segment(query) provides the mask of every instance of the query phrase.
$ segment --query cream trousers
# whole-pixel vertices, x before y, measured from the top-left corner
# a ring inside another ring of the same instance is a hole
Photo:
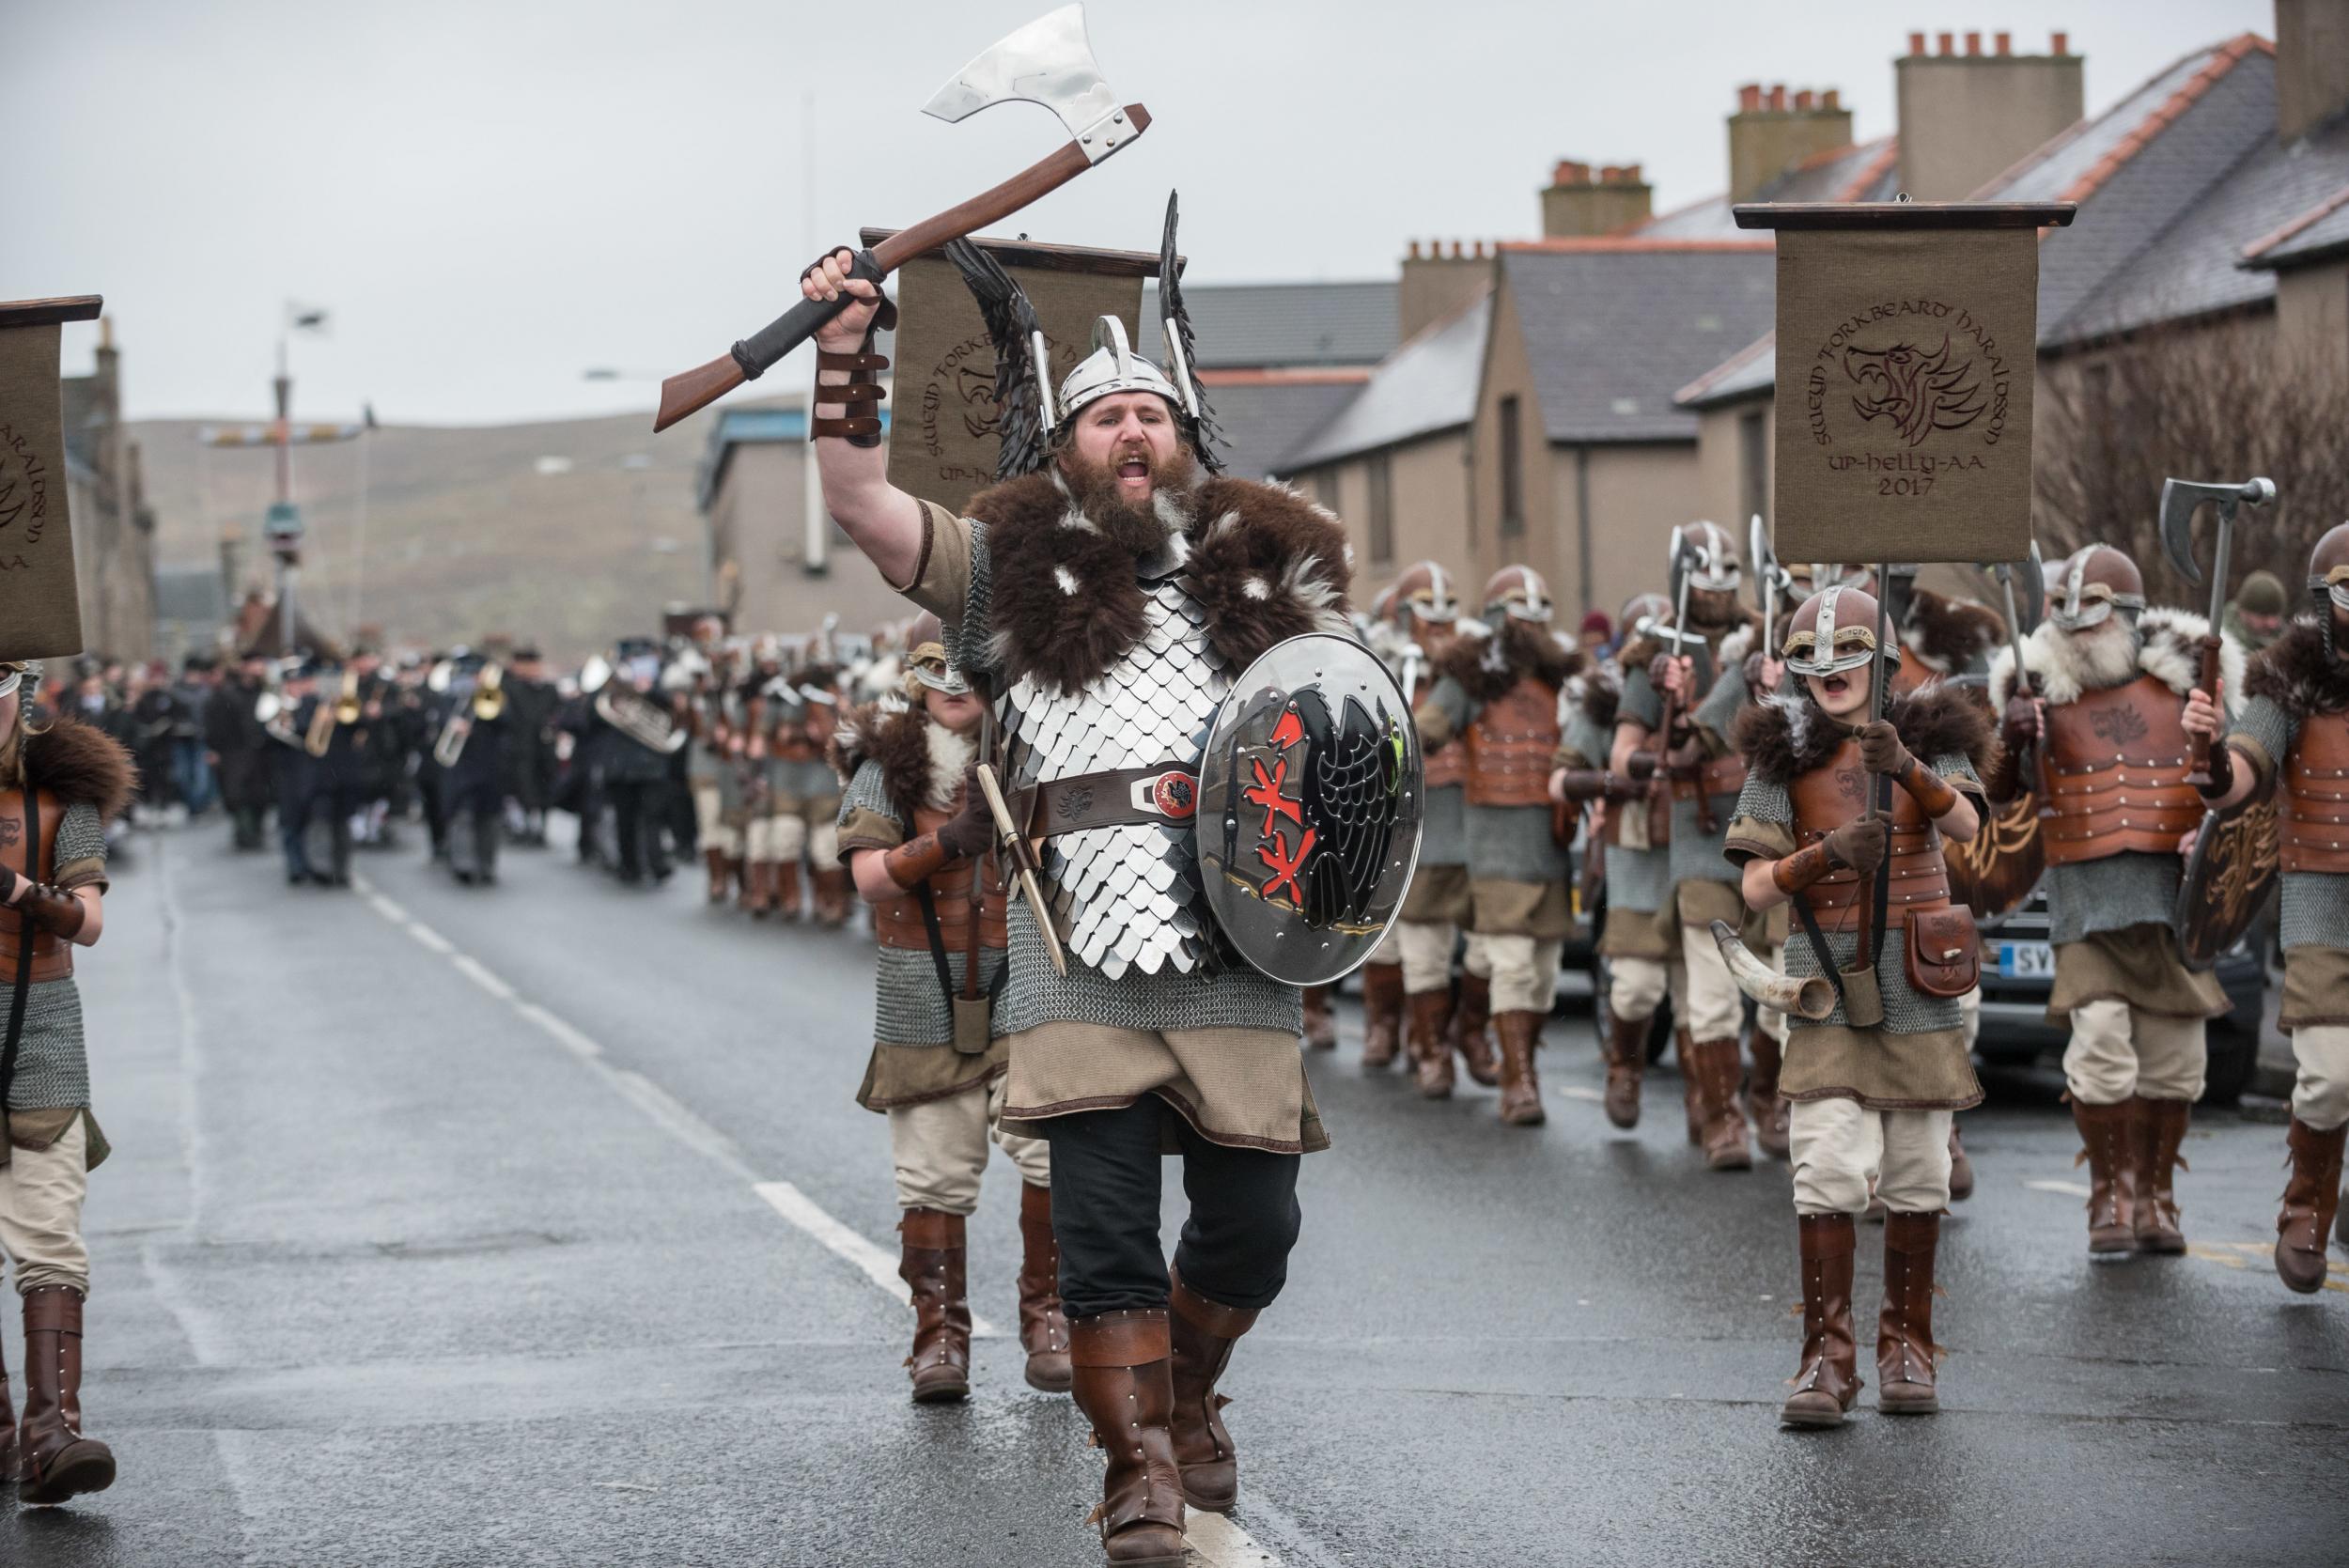
[[[2292,1103],[2295,1117],[2317,1131],[2328,1131],[2349,1121],[2349,1026],[2324,1025],[2297,1027],[2291,1036],[2298,1069]]]
[[[1937,1213],[1947,1207],[1950,1196],[1952,1111],[1944,1110],[1870,1110],[1848,1097],[1794,1102],[1790,1108],[1790,1149],[1795,1203],[1799,1215],[1861,1214],[1868,1208],[1871,1177],[1889,1209],[1904,1213]]]
[[[705,853],[714,850],[731,856],[739,852],[737,830],[721,821],[723,811],[719,786],[714,783],[696,783],[692,789],[697,826],[698,841]]]
[[[1743,996],[1732,979],[1726,962],[1708,928],[1681,926],[1683,961],[1687,973],[1687,1004],[1682,1021],[1696,1042],[1738,1038],[1743,1025]],[[1769,962],[1773,955],[1762,954],[1765,962]],[[1775,1033],[1782,1033],[1782,1022]]]
[[[2160,1017],[2139,1011],[2119,999],[2101,999],[2074,1007],[2069,1016],[2072,1035],[2061,1061],[2073,1100],[2088,1104],[2114,1104],[2137,1094],[2147,1098],[2197,1100],[2202,1092],[2207,1057],[2205,1020]]]
[[[1480,941],[1490,967],[1490,1008],[1493,1014],[1528,1011],[1547,1015],[1555,998],[1563,942],[1518,935],[1471,937],[1470,954],[1472,960]]]
[[[86,1190],[86,1120],[77,1117],[70,1128],[44,1151],[11,1148],[9,1165],[0,1169],[0,1252],[14,1263],[15,1285],[20,1294],[43,1286],[66,1285],[88,1295],[88,1258],[81,1229],[81,1213]]]
[[[1676,1016],[1686,1011],[1687,974],[1681,962],[1637,957],[1614,957],[1610,962],[1610,1008],[1614,1016],[1631,1022],[1652,1017],[1667,995],[1671,996]]]
[[[999,1075],[987,1087],[887,1111],[899,1208],[928,1208],[966,1217],[976,1209],[990,1138],[1004,1150],[1027,1185],[1050,1188],[1049,1146],[1044,1140],[1005,1134],[997,1124],[1007,1079]]]

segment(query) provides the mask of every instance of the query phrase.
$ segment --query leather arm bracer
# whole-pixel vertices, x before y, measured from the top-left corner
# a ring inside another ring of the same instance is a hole
[[[1823,841],[1804,846],[1772,863],[1772,884],[1781,893],[1791,897],[1839,869],[1840,864]]]
[[[1622,801],[1640,798],[1644,792],[1624,776],[1604,770],[1569,768],[1563,771],[1563,791],[1567,800],[1578,801],[1599,800]]]
[[[909,842],[883,852],[883,868],[896,885],[909,891],[919,886],[951,863],[953,860],[934,831],[922,833]]]
[[[1906,770],[1895,776],[1895,782],[1911,796],[1929,820],[1936,821],[1953,808],[1957,800],[1956,790],[1922,762],[1911,756]]]
[[[69,939],[79,934],[87,919],[87,908],[73,892],[47,884],[30,883],[16,906],[36,926]]]

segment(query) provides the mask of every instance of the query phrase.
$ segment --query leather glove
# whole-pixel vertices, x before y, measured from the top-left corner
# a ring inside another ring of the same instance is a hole
[[[978,783],[975,765],[966,771],[963,785],[963,803],[957,815],[939,827],[936,836],[941,847],[957,860],[981,858],[993,844],[996,826],[988,800]]]
[[[21,878],[11,868],[0,863],[0,906],[13,901]]]
[[[1758,650],[1747,655],[1742,666],[1742,675],[1749,693],[1757,698],[1770,694],[1764,690],[1763,681],[1765,656]]]
[[[1882,818],[1868,816],[1847,823],[1828,832],[1824,841],[1830,856],[1841,864],[1849,867],[1863,877],[1873,873],[1884,861],[1888,847],[1889,831]]]
[[[1863,766],[1872,773],[1898,778],[1906,773],[1915,761],[1890,721],[1876,720],[1861,726],[1857,733]]]
[[[2025,696],[2017,696],[2010,699],[2006,706],[2001,723],[2001,738],[2010,753],[2040,739],[2038,712],[2035,700]]]

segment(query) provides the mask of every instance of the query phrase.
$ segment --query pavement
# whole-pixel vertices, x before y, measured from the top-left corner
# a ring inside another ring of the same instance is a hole
[[[867,940],[703,908],[692,875],[634,893],[553,852],[509,852],[498,888],[459,889],[409,847],[363,857],[357,891],[288,890],[272,859],[232,856],[218,826],[142,834],[109,899],[105,940],[79,959],[101,1119],[118,1152],[92,1179],[87,1422],[119,1455],[117,1486],[62,1510],[0,1514],[0,1562],[68,1565],[895,1564],[1092,1568],[1098,1469],[1070,1403],[1026,1389],[1014,1340],[981,1338],[967,1405],[916,1408],[906,1400],[885,1123],[851,1103],[870,1038]],[[1773,1416],[1797,1356],[1794,1234],[1784,1167],[1709,1173],[1686,1146],[1669,1069],[1636,1133],[1607,1126],[1588,1017],[1555,1018],[1542,1063],[1552,1115],[1537,1131],[1499,1127],[1488,1090],[1422,1103],[1400,1074],[1365,1075],[1350,1004],[1341,1048],[1310,1063],[1335,1148],[1307,1159],[1290,1288],[1235,1356],[1228,1419],[1243,1455],[1243,1501],[1231,1522],[1194,1516],[1198,1564],[2300,1563],[2341,1560],[2340,1456],[2349,1439],[2349,1279],[2308,1298],[2286,1293],[2269,1266],[2283,1133],[2259,1107],[2198,1115],[2181,1184],[2189,1256],[2089,1262],[2075,1139],[2048,1075],[2008,1075],[1964,1125],[1981,1185],[1944,1227],[1942,1415],[1896,1421],[1862,1406],[1842,1430],[1781,1434]],[[973,1307],[999,1329],[1015,1323],[1017,1175],[998,1159],[972,1231]],[[1875,1301],[1875,1233],[1863,1229],[1858,1300]],[[1169,1236],[1182,1211],[1169,1163]]]

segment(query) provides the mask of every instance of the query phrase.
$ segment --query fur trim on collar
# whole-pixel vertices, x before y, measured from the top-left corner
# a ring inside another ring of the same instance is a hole
[[[1589,671],[1571,683],[1585,719],[1602,732],[1611,735],[1616,721],[1621,696],[1620,679],[1602,665]]]
[[[1977,601],[1936,594],[1926,590],[1913,589],[1898,633],[1905,652],[1925,669],[1942,675],[1963,671],[1992,651],[2006,637],[2003,617]]]
[[[119,816],[137,793],[137,774],[129,752],[117,740],[93,726],[59,715],[40,733],[26,732],[23,742],[33,782],[68,805],[90,803],[106,821]]]
[[[2201,670],[2201,640],[2209,629],[2205,617],[2170,607],[2152,607],[2141,613],[2133,634],[2118,613],[2086,634],[2068,633],[2051,620],[2044,622],[2023,642],[2027,671],[2038,680],[2040,696],[2058,706],[2077,700],[2084,692],[2106,690],[2151,674],[2182,697],[2195,689]],[[2222,704],[2230,712],[2239,705],[2246,660],[2241,646],[2232,637],[2223,639],[2220,660]],[[2010,645],[1994,658],[1989,674],[1989,694],[1994,710],[2002,709],[2014,690],[2014,650]]]
[[[2266,698],[2295,719],[2349,708],[2349,660],[2332,658],[2326,651],[2323,629],[2310,616],[2298,618],[2275,644],[2250,660],[2242,687],[2247,697]]]
[[[1559,688],[1584,666],[1584,655],[1564,645],[1550,629],[1511,619],[1505,622],[1499,635],[1475,642],[1463,639],[1449,649],[1438,662],[1439,673],[1456,681],[1472,702],[1490,703],[1530,675],[1551,688]]]
[[[1027,677],[1071,694],[1097,680],[1140,640],[1147,627],[1145,598],[1133,553],[1103,535],[1075,504],[1056,473],[1049,470],[997,485],[972,501],[969,515],[988,525],[993,621],[987,658],[1009,681]],[[1184,496],[1160,491],[1154,504],[1160,518],[1190,545],[1185,574],[1206,613],[1209,642],[1237,671],[1279,641],[1311,631],[1346,632],[1352,560],[1336,517],[1284,487],[1230,478],[1212,478]]]
[[[975,758],[975,742],[931,721],[926,709],[891,699],[848,710],[840,720],[828,751],[828,760],[846,784],[864,763],[879,767],[894,815],[910,825],[919,808],[944,810],[953,804],[969,764]]]
[[[1851,734],[1849,727],[1829,719],[1804,691],[1777,693],[1740,710],[1733,728],[1734,740],[1754,777],[1781,785],[1825,763]],[[1979,775],[1993,766],[1999,745],[1989,715],[1964,691],[1937,684],[1891,697],[1887,712],[1907,751],[1929,766],[1937,756],[1965,754]]]

